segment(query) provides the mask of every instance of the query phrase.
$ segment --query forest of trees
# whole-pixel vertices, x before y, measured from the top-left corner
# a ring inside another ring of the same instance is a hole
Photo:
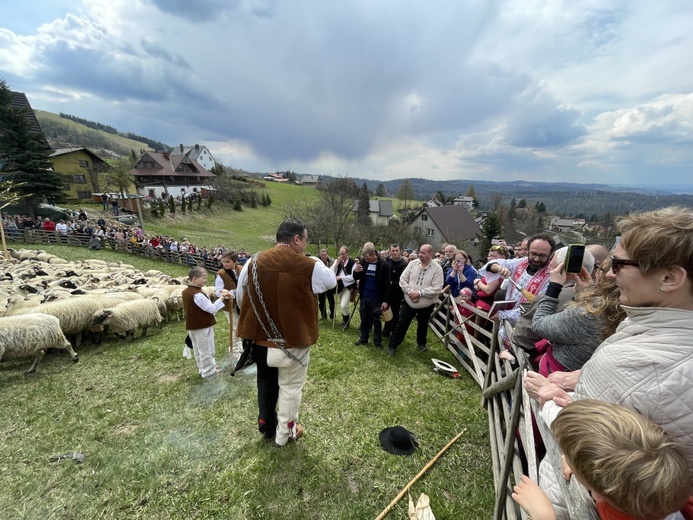
[[[114,127],[100,123],[91,121],[72,115],[64,113],[58,113],[61,118],[70,120],[78,123],[93,129],[102,131],[113,135],[117,135],[144,143],[149,147],[155,150],[170,150],[171,146],[152,139],[129,132],[120,132]],[[89,147],[89,145],[82,144],[80,145]]]

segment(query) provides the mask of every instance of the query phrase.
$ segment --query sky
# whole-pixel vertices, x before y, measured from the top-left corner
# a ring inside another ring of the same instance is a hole
[[[223,165],[255,172],[291,171],[308,174],[356,177],[382,181],[415,177],[439,180],[546,181],[661,186],[693,194],[693,2],[682,0],[378,0],[86,0],[24,0],[0,3],[0,77],[14,90],[26,93],[34,109],[66,113],[174,145],[204,144]]]

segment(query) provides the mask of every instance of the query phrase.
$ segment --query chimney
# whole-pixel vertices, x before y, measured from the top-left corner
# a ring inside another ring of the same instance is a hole
[[[198,151],[199,151],[199,144],[195,144],[195,150]]]
[[[184,145],[182,144],[179,145],[180,148],[180,152],[183,153],[184,149]]]
[[[163,155],[165,159],[169,159],[170,157],[170,156],[169,152],[164,152]]]

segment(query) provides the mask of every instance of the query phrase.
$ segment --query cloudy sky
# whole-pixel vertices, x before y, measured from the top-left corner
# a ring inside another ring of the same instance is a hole
[[[26,92],[34,108],[68,113],[171,144],[205,144],[224,165],[251,171],[285,170],[386,180],[416,177],[436,179],[543,180],[639,185],[678,185],[693,194],[693,2],[681,0],[349,0],[342,2],[315,0],[25,0],[0,3],[0,75],[14,90]]]

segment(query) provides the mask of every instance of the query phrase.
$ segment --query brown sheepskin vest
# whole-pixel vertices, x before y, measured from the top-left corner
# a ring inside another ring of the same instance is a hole
[[[182,293],[184,310],[186,325],[186,330],[196,330],[206,328],[216,324],[216,320],[213,314],[204,311],[194,303],[194,297],[196,293],[202,292],[201,288],[194,286],[188,286]],[[208,296],[204,295],[206,299]]]
[[[286,348],[311,346],[318,340],[317,298],[312,289],[312,275],[315,265],[314,260],[302,254],[298,254],[288,247],[277,247],[259,254],[257,264],[257,276],[264,301],[269,313],[286,343]],[[249,299],[253,300],[267,331],[272,332],[256,293],[253,281],[253,273],[255,266],[251,264],[248,268],[248,283],[245,287],[238,327],[238,337],[245,339],[269,339],[258,320]]]
[[[236,289],[236,283],[225,269],[223,268],[217,271],[217,275],[220,276],[224,283],[224,289],[229,290]],[[227,312],[229,312],[230,305],[231,299],[224,299],[224,305],[223,309]],[[238,263],[234,271],[237,279],[240,272]]]

